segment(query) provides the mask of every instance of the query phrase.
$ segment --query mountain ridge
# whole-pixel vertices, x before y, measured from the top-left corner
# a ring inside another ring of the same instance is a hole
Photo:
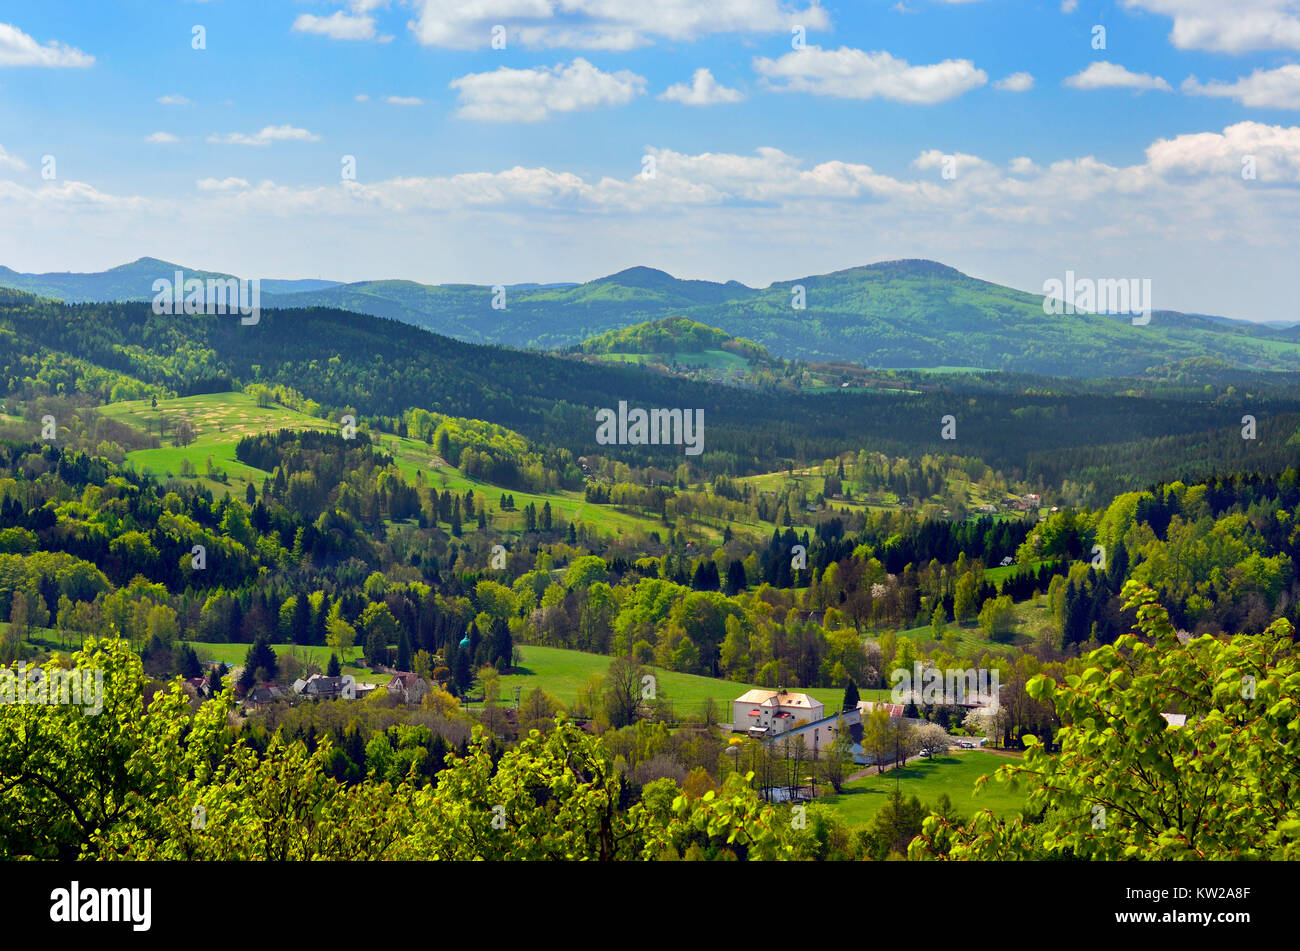
[[[1268,325],[1206,315],[1156,311],[1149,327],[1134,326],[1126,319],[1103,314],[1051,315],[1042,310],[1043,295],[995,284],[928,258],[899,258],[773,283],[764,288],[681,278],[640,264],[588,282],[507,285],[502,300],[490,286],[389,280],[341,283],[318,280],[262,280],[261,307],[329,307],[398,320],[464,341],[550,351],[566,349],[608,332],[678,316],[748,339],[782,359],[818,362],[845,362],[886,369],[958,367],[1060,376],[1140,377],[1151,369],[1202,359],[1216,360],[1243,370],[1300,371],[1300,327]],[[105,272],[26,275],[0,267],[0,285],[70,302],[151,299],[153,279],[170,277],[178,269],[197,277],[227,278],[232,275],[187,269],[158,258],[143,257]]]

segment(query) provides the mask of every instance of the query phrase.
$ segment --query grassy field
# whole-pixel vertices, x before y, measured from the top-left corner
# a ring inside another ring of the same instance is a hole
[[[1014,575],[1031,572],[1035,573],[1048,561],[1044,559],[1031,562],[1027,569],[1017,565],[1003,566],[997,566],[985,569],[984,574],[986,580],[995,585]]]
[[[179,477],[185,460],[195,468],[195,481],[219,495],[229,491],[233,497],[241,497],[250,481],[259,491],[268,473],[242,463],[235,456],[236,443],[244,436],[283,429],[312,430],[336,429],[332,422],[304,414],[277,404],[260,408],[254,398],[242,393],[219,393],[160,401],[155,409],[148,400],[113,403],[100,409],[101,414],[145,432],[157,434],[159,417],[167,416],[170,434],[182,419],[188,420],[196,433],[195,441],[186,447],[166,446],[127,453],[127,462],[164,479]],[[433,451],[426,443],[387,433],[371,432],[372,441],[392,456],[406,480],[414,482],[418,471],[439,491],[480,492],[486,499],[493,529],[511,534],[522,533],[524,523],[523,508],[533,502],[539,509],[548,501],[559,520],[580,522],[607,536],[669,531],[658,519],[587,502],[581,490],[534,493],[511,489],[517,511],[499,511],[502,487],[467,477],[455,468],[433,458]],[[723,532],[719,527],[692,522],[693,530],[708,544],[720,543]],[[206,477],[208,458],[216,468],[226,471],[228,482],[222,483]],[[463,526],[467,534],[477,530],[472,521]]]
[[[1023,808],[1026,796],[1024,792],[1011,789],[1004,784],[991,780],[977,797],[974,792],[975,782],[980,776],[989,775],[1009,761],[1006,755],[982,751],[970,751],[916,761],[897,771],[891,770],[882,774],[872,773],[846,784],[841,793],[817,800],[832,807],[845,822],[853,826],[867,824],[897,786],[905,796],[915,795],[925,805],[934,808],[941,794],[947,793],[958,813],[967,818],[986,807],[999,817],[1014,816]]]
[[[610,662],[610,657],[559,648],[525,645],[520,647],[522,671],[500,677],[502,700],[512,701],[516,686],[525,694],[538,687],[554,695],[566,704],[573,704],[593,674],[605,675]],[[673,701],[676,714],[699,713],[706,698],[711,697],[719,704],[719,715],[724,720],[730,720],[730,702],[754,686],[735,682],[648,667],[656,677],[658,695]],[[797,688],[821,700],[829,709],[839,707],[844,692],[838,688]],[[888,690],[863,690],[859,692],[863,699],[887,699]]]
[[[242,665],[250,645],[240,643],[228,644],[190,641],[189,644],[193,647],[201,662],[218,661],[235,666]],[[281,659],[292,653],[304,662],[315,661],[324,672],[333,649],[327,646],[305,646],[293,644],[272,644],[272,648]],[[361,658],[361,647],[353,647],[346,653],[346,660],[340,657],[342,674],[352,674],[359,683],[387,684],[391,679],[390,675],[373,673],[366,668],[354,665]]]
[[[759,492],[776,492],[788,487],[801,486],[810,499],[824,489],[826,473],[821,465],[798,469],[790,473],[782,471],[742,477],[735,481],[752,484]],[[864,502],[862,489],[855,485],[853,473],[854,465],[850,463],[846,467],[845,485],[853,490],[854,498],[849,500],[835,499],[827,503],[836,510],[846,508],[852,511],[870,510],[877,511],[897,510],[898,497],[895,493],[883,490],[873,494],[876,500],[872,503]],[[974,513],[977,506],[998,501],[987,494],[982,485],[949,474],[946,480],[945,495],[952,497],[965,497],[968,511]],[[1002,512],[998,518],[1011,517]],[[923,503],[935,500],[926,498]]]
[[[332,427],[324,420],[306,415],[277,404],[260,408],[255,399],[243,393],[220,393],[160,401],[155,409],[147,400],[112,403],[99,409],[101,415],[157,435],[159,419],[166,417],[169,423],[169,437],[181,420],[188,420],[196,435],[195,441],[186,447],[168,446],[129,452],[126,459],[142,472],[149,472],[159,477],[179,477],[183,462],[188,460],[198,475],[197,481],[216,492],[230,491],[233,496],[242,494],[248,481],[259,489],[267,473],[239,462],[235,456],[235,445],[241,437],[285,428],[323,430]],[[228,486],[205,477],[209,456],[217,468],[225,470],[230,480]]]
[[[1010,640],[1003,642],[991,642],[986,639],[977,624],[958,625],[948,621],[945,628],[945,635],[952,634],[956,636],[957,646],[955,653],[959,656],[966,656],[972,651],[978,654],[986,650],[995,653],[1014,654],[1017,647],[1022,647],[1030,642],[1030,637],[1021,633],[1019,625]],[[896,631],[899,637],[908,637],[914,644],[923,645],[935,640],[932,628],[927,625]],[[873,632],[871,637],[879,639],[880,633]],[[1017,613],[1021,607],[1028,608],[1027,604],[1017,606]]]

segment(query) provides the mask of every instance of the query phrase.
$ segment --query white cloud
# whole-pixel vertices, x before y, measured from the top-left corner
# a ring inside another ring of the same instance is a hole
[[[1234,98],[1244,106],[1258,108],[1300,109],[1300,65],[1289,64],[1270,70],[1257,69],[1247,77],[1242,77],[1232,83],[1213,81],[1206,84],[1199,83],[1194,76],[1187,78],[1181,86],[1183,92],[1192,95]]]
[[[212,135],[207,138],[209,142],[224,144],[233,144],[253,146],[266,146],[278,141],[319,141],[319,137],[304,129],[297,128],[287,125],[267,126],[253,135],[234,132],[223,135]]]
[[[182,105],[187,106],[193,104],[192,100],[182,95],[176,94],[168,94],[158,98],[157,103],[165,105]]]
[[[388,96],[385,101],[390,104],[404,106],[416,106],[423,105],[423,100],[417,97],[399,96]]]
[[[1179,49],[1196,49],[1237,54],[1253,50],[1274,49],[1300,49],[1300,0],[1123,0],[1126,7],[1172,18],[1173,22],[1168,40]]]
[[[1099,61],[1091,64],[1081,72],[1065,79],[1063,84],[1069,87],[1084,90],[1127,88],[1143,91],[1148,90],[1171,91],[1171,87],[1163,78],[1142,73],[1135,73],[1122,66],[1105,61]]]
[[[889,175],[857,161],[811,161],[773,147],[746,153],[681,153],[649,146],[657,165],[655,179],[641,178],[639,162],[605,177],[542,167],[520,167],[428,177],[396,177],[372,183],[332,182],[303,187],[225,177],[197,183],[197,193],[173,200],[107,195],[84,183],[58,182],[30,188],[0,179],[0,261],[64,269],[87,260],[102,265],[106,245],[121,260],[158,251],[148,222],[176,222],[173,258],[236,273],[293,272],[350,281],[391,275],[430,281],[506,282],[587,279],[633,264],[651,264],[681,276],[763,283],[898,257],[934,258],[985,278],[1035,291],[1067,268],[1092,276],[1151,276],[1160,307],[1251,317],[1268,317],[1292,307],[1285,275],[1293,269],[1295,222],[1300,215],[1300,127],[1244,122],[1223,129],[1154,141],[1132,165],[1112,165],[1084,152],[1039,165],[1026,154],[1004,163],[957,151],[958,177],[944,182],[934,170],[943,153],[927,149],[902,171]],[[1258,179],[1242,180],[1241,158],[1256,158]],[[366,230],[375,240],[356,245],[354,229]],[[574,211],[583,212],[583,228],[573,227]]]
[[[884,51],[869,52],[845,47],[835,50],[824,50],[814,45],[788,53],[775,60],[761,57],[754,60],[754,69],[767,80],[770,87],[779,91],[793,91],[855,99],[884,98],[899,102],[918,104],[935,104],[958,96],[987,83],[987,74],[968,60],[948,60],[930,65],[915,66]]]
[[[358,94],[354,97],[354,101],[359,102],[367,102],[370,98],[368,94]]]
[[[740,90],[726,87],[718,83],[708,68],[700,68],[694,71],[691,84],[677,83],[672,85],[658,97],[664,100],[676,101],[686,105],[699,106],[743,101],[745,97]]]
[[[1034,85],[1034,78],[1029,72],[1017,72],[993,83],[994,87],[1000,90],[1015,92],[1023,92],[1031,90]]]
[[[830,28],[830,18],[816,0],[802,7],[782,0],[728,0],[716,3],[702,3],[697,0],[657,0],[651,3],[604,0],[412,0],[417,12],[408,27],[421,45],[468,49],[484,47],[491,42],[491,27],[498,24],[508,25],[511,42],[516,38],[527,47],[614,50],[626,50],[647,45],[658,39],[688,41],[719,33],[788,34],[793,25],[803,25],[808,31]]]
[[[242,190],[250,187],[249,182],[243,178],[231,177],[219,179],[209,177],[196,181],[197,188],[204,191],[219,191]]]
[[[568,112],[606,106],[623,106],[645,91],[646,78],[625,70],[614,73],[603,72],[579,56],[569,64],[523,69],[503,67],[491,72],[473,73],[455,79],[448,85],[458,91],[460,104],[456,114],[463,118],[494,121],[539,121],[556,112]]]
[[[1060,9],[1063,14],[1072,14],[1077,8],[1077,0],[1061,0]]]
[[[62,67],[89,67],[95,62],[95,58],[77,49],[55,41],[43,45],[11,24],[0,23],[0,67],[13,66],[29,66],[53,68]]]
[[[148,143],[157,144],[174,144],[180,140],[174,135],[164,131],[159,131],[146,136],[144,141]]]
[[[338,40],[369,40],[376,37],[374,17],[364,15],[353,15],[343,11],[338,11],[325,17],[305,13],[298,15],[292,26],[292,31],[321,35]]]
[[[26,163],[16,156],[9,154],[1,144],[0,146],[0,168],[9,168],[19,172],[27,168]]]
[[[943,169],[951,167],[957,176],[964,176],[974,171],[991,170],[995,167],[989,162],[977,156],[961,152],[945,153],[938,149],[925,150],[912,162],[912,166],[921,170]]]
[[[1226,127],[1221,134],[1210,132],[1180,135],[1170,139],[1158,140],[1146,149],[1147,163],[1158,175],[1226,176],[1230,180],[1241,172],[1243,157],[1250,156],[1254,158],[1258,180],[1265,182],[1300,184],[1300,127],[1283,127],[1248,121]]]
[[[75,229],[79,220],[85,228],[93,222],[82,217],[88,212],[148,213],[157,208],[158,202],[142,196],[119,196],[102,192],[85,182],[62,180],[45,182],[38,188],[31,189],[0,179],[0,206],[7,205],[15,210],[35,213],[34,224],[50,213],[67,212],[72,214],[67,221],[69,227]]]

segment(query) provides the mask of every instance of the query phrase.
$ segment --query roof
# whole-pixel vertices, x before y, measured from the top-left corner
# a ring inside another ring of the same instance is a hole
[[[822,706],[821,702],[803,693],[768,689],[756,688],[748,691],[733,702],[740,703],[754,703],[760,705],[801,708],[810,710],[818,706]]]
[[[885,709],[891,718],[903,717],[904,706],[900,704],[896,704],[872,701],[862,701],[860,700],[857,705],[859,710],[869,714],[873,712],[878,707]]]

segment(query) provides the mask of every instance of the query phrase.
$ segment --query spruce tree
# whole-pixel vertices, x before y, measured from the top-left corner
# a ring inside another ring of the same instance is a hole
[[[305,592],[296,596],[291,622],[290,634],[292,640],[295,644],[304,645],[310,644],[312,640],[312,622],[309,600]]]
[[[845,688],[842,705],[842,711],[848,713],[856,710],[860,697],[858,688],[854,680],[850,678]]]
[[[312,643],[316,645],[323,645],[327,643],[327,627],[331,601],[327,592],[322,592],[320,607],[315,614],[313,622],[313,630]]]
[[[399,632],[396,666],[397,670],[402,671],[409,671],[411,668],[411,658],[412,654],[409,636],[404,626]]]

